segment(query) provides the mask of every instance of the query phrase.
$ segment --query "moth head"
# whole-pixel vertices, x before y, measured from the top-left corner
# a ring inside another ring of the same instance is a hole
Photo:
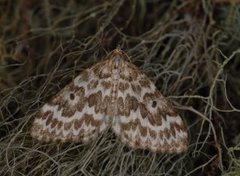
[[[111,64],[114,69],[118,69],[118,68],[122,67],[122,66],[128,57],[126,53],[125,53],[120,49],[118,48],[114,50],[109,54],[109,57]]]

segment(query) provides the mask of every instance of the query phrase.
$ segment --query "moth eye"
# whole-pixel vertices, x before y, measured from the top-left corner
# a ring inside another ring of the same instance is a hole
[[[69,95],[71,100],[74,100],[75,96],[73,93],[69,93],[71,94]]]
[[[152,107],[155,108],[157,104],[157,102],[155,101],[152,102]]]

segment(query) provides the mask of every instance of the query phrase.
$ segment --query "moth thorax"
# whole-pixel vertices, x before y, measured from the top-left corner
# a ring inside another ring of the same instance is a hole
[[[118,69],[122,66],[123,60],[123,59],[120,55],[116,55],[113,57],[113,61],[112,64],[113,62],[113,67],[114,69]]]
[[[112,72],[112,79],[114,80],[118,80],[120,76],[119,73],[120,75],[119,70],[120,69],[113,69]]]

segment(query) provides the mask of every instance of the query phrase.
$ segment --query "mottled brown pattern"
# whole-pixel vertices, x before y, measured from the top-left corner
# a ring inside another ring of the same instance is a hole
[[[131,126],[131,124],[121,123],[121,129],[125,131],[126,131],[130,130]]]
[[[125,131],[131,130],[129,129],[136,130],[138,128],[141,134],[138,135],[145,136],[147,135],[147,130],[148,130],[147,128],[142,126],[139,119],[134,120],[136,121],[131,121],[130,123],[126,124],[122,123],[121,126],[121,128]]]
[[[131,97],[130,98],[130,104],[129,104],[131,109],[134,111],[136,111],[139,106],[139,103],[137,99],[135,99],[137,98],[133,96]]]
[[[76,106],[76,110],[80,112],[82,111],[86,104],[87,99],[86,99],[85,95],[85,91],[83,87],[80,87],[78,91],[76,92],[76,96],[78,96],[80,101],[79,100]]]
[[[124,113],[125,111],[125,116],[128,117],[129,117],[130,113],[132,109],[130,109],[130,105],[131,101],[130,96],[127,96],[125,102],[125,109]]]
[[[76,112],[76,111],[80,111],[84,108],[86,99],[85,96],[84,92],[84,88],[82,87],[78,88],[74,93],[75,97],[77,96],[79,100],[82,100],[80,101],[75,101],[75,99],[75,98],[71,100],[70,98],[64,101],[61,102],[62,106],[61,108],[63,109],[62,114],[62,116],[66,117],[70,117],[69,118],[73,116]],[[72,103],[74,100],[75,102],[75,104]]]
[[[135,138],[134,141],[134,146],[142,146],[144,144],[142,143],[141,143],[139,138]]]
[[[166,114],[170,115],[168,116],[176,117],[178,114],[173,108],[171,104],[167,101],[165,99],[163,100],[165,103],[165,109],[164,107],[165,111],[166,112],[168,112]]]
[[[148,129],[147,128],[142,126],[139,121],[138,127],[140,131],[142,137],[143,135],[143,137],[147,136],[147,133]]]
[[[162,115],[161,116],[165,119],[163,120],[166,120],[167,115],[173,117],[177,117],[178,114],[172,109],[170,112],[170,107],[164,106],[162,106],[164,107],[160,109],[159,107],[158,109],[158,113]]]
[[[89,108],[90,107],[95,106],[95,102],[96,104],[95,100],[96,102],[95,97],[97,93],[92,93],[94,94],[89,95],[87,99],[88,103]]]
[[[109,96],[105,96],[102,103],[101,110],[100,112],[105,114],[108,115],[108,107],[110,106],[111,102],[111,98]]]
[[[137,109],[139,105],[139,103],[135,97],[133,96],[127,95],[126,99],[125,100],[125,116],[129,116],[131,111],[134,111],[134,113]]]
[[[130,82],[134,81],[136,77],[133,76],[133,74],[132,76],[130,72],[129,76],[124,74],[124,72],[121,72],[120,75],[120,79],[124,80],[125,81]]]
[[[86,129],[82,128],[81,128],[79,132],[79,136],[78,134],[79,138],[85,138],[83,137],[87,134],[85,134]]]
[[[129,83],[119,82],[118,89],[120,91],[123,93],[128,89],[129,89]]]
[[[46,123],[47,127],[52,121],[52,117],[50,115],[47,119]]]
[[[153,100],[159,97],[158,92],[159,91],[156,91],[152,93],[145,93],[144,97],[143,95],[143,100],[144,102],[147,101]]]
[[[164,106],[163,108],[160,109],[160,108],[157,109],[157,113],[158,113],[160,117],[161,115],[161,120],[162,120],[166,121],[167,119],[167,115],[170,115],[171,116],[167,110],[167,108],[166,110]],[[173,115],[173,117],[174,117],[174,116]]]
[[[130,123],[131,129],[135,131],[139,123],[139,120],[137,118],[135,121],[131,121]]]
[[[171,132],[171,136],[176,137],[175,124],[176,123],[171,123],[170,126],[171,131],[169,132]]]
[[[68,106],[64,108],[62,108],[63,110],[62,109],[62,114],[61,115],[65,117],[71,118],[75,113],[77,109],[72,107],[73,106]]]
[[[130,85],[130,84],[126,82],[124,86],[126,90],[129,89]]]
[[[160,125],[162,125],[162,120],[166,121],[167,119],[167,115],[173,117],[177,117],[177,114],[165,99],[162,99],[162,98],[160,92],[156,90],[154,93],[146,93],[143,98],[144,100],[144,104],[146,105],[150,103],[153,108],[157,108],[157,113],[150,113],[153,114],[149,116],[149,121],[150,119],[151,124]],[[158,105],[157,99],[161,99],[163,100],[161,102],[161,109]],[[144,107],[144,105],[141,106]]]
[[[163,114],[159,113],[156,113],[158,114],[153,114],[150,116],[149,117],[151,121],[151,123],[155,125],[160,126],[162,125],[162,120],[166,117],[161,115]]]
[[[96,113],[99,113],[101,110],[102,105],[104,105],[102,103],[103,99],[102,101],[103,97],[102,99],[102,93],[103,92],[99,91],[95,94],[95,104],[94,109]]]
[[[72,122],[68,122],[64,123],[64,130],[69,130],[72,126]]]
[[[88,114],[84,114],[82,119],[69,122],[63,123],[59,121],[55,121],[56,119],[53,120],[53,123],[57,124],[59,130],[63,124],[63,129],[66,131],[68,131],[67,136],[63,136],[63,132],[60,132],[60,134],[56,135],[56,128],[51,132],[44,130],[42,130],[42,128],[40,125],[36,124],[33,125],[32,130],[32,136],[38,138],[39,140],[43,140],[47,142],[51,140],[54,141],[59,141],[64,142],[69,141],[73,141],[77,142],[82,140],[87,141],[89,137],[95,137],[98,132],[97,128],[92,130],[85,129],[81,128],[83,123],[85,122],[86,125],[96,126],[96,127],[100,126],[101,122],[102,121],[96,121],[92,115]],[[80,131],[79,135],[75,136],[73,133],[73,129],[74,127],[77,131],[80,127]],[[37,132],[39,134],[36,134],[36,130]]]
[[[47,117],[52,117],[53,116],[53,112],[49,111],[45,112],[44,113],[42,112],[39,114],[44,121]]]
[[[47,105],[40,110],[38,121],[34,121],[31,131],[31,135],[35,138],[46,141],[60,141],[87,142],[97,136],[100,132],[100,125],[104,123],[106,127],[101,132],[107,129],[107,126],[114,130],[124,143],[131,147],[135,148],[146,149],[155,152],[179,153],[185,151],[188,145],[187,130],[183,122],[179,123],[170,122],[170,128],[165,124],[170,119],[174,119],[174,117],[179,117],[171,105],[154,86],[152,81],[141,71],[129,61],[129,57],[120,49],[116,49],[107,56],[105,60],[82,72],[79,77],[66,86],[56,95],[48,101]],[[131,130],[137,130],[138,134],[135,135],[131,134]],[[175,138],[176,141],[173,140],[168,142],[166,139]],[[80,116],[76,119],[72,117],[74,114]],[[73,134],[74,130],[79,131],[78,135]],[[126,117],[129,123],[123,122]],[[160,131],[159,127],[165,127],[166,128]],[[58,114],[62,116],[60,121]],[[49,127],[52,128],[50,133]],[[146,139],[147,136],[147,141],[141,141]],[[110,95],[106,94],[110,91]],[[177,135],[180,131],[181,135]]]
[[[74,120],[74,127],[77,131],[80,127],[81,129],[82,124],[82,120]]]
[[[141,115],[142,118],[146,118],[149,114],[150,115],[148,111],[143,103],[139,104],[139,107]],[[150,122],[153,126],[154,124],[155,123],[151,121],[153,120],[149,119]]]
[[[146,88],[150,88],[151,83],[149,79],[140,79],[139,82],[140,86]]]
[[[111,74],[109,73],[101,73],[99,76],[100,79],[105,79],[111,77]]]
[[[58,121],[57,126],[58,129],[62,128],[63,124],[63,122],[62,121]]]
[[[93,89],[96,89],[98,87],[99,81],[97,80],[96,79],[93,85]]]
[[[124,115],[124,109],[125,111],[124,106],[123,99],[124,98],[120,97],[117,99],[117,103],[118,113],[120,115]]]
[[[142,88],[140,87],[141,86],[135,83],[132,83],[131,86],[134,93],[138,95],[141,95]]]
[[[95,76],[102,77],[101,72],[102,72],[102,68],[105,66],[106,62],[104,61],[105,62],[101,62],[92,67],[92,69],[91,69],[94,73]]]
[[[175,129],[179,132],[184,131],[186,130],[184,124],[180,125],[176,123],[174,123],[174,125]]]
[[[106,81],[102,80],[101,82],[101,86],[105,89],[104,90],[112,88],[111,87],[111,82],[110,81]]]
[[[56,105],[57,105],[62,108],[63,107],[65,106],[64,102],[66,102],[66,98],[65,100],[64,95],[66,95],[66,93],[73,93],[77,90],[79,89],[79,88],[75,86],[73,82],[72,82],[67,85],[59,92],[49,100],[48,104],[53,106]]]
[[[51,126],[51,128],[55,128],[58,122],[58,121],[55,117],[52,121]]]
[[[85,113],[82,118],[84,119],[85,123],[87,126],[91,125],[97,127],[100,125],[100,121],[94,119],[93,115],[91,114],[89,114]]]
[[[93,117],[91,122],[92,126],[95,126],[96,128],[97,130],[98,128],[103,122],[104,121],[95,120]],[[96,131],[94,130],[93,130],[94,132]]]
[[[154,139],[158,136],[157,135],[156,131],[152,130],[153,129],[148,128],[149,133],[152,138]]]
[[[159,131],[158,134],[160,139],[163,139],[164,135],[163,131]]]
[[[167,150],[164,148],[166,147],[169,147],[169,145],[166,139],[164,137],[163,142],[164,140],[162,147],[164,147],[163,149]]]
[[[123,82],[119,82],[118,86],[118,90],[122,92],[122,93],[125,92],[126,88],[125,90],[125,84]]]
[[[136,66],[131,63],[127,62],[126,61],[124,65],[125,67],[124,72],[123,70],[120,74],[120,78],[128,82],[131,82],[136,80],[139,74],[143,74],[140,72],[139,71]]]
[[[81,79],[80,77],[81,81],[87,82],[89,79],[89,70],[84,70],[81,74]]]
[[[98,85],[98,80],[92,80],[88,83],[87,88],[90,89],[96,89]]]
[[[164,132],[165,137],[169,139],[171,135],[170,132],[171,134],[170,129],[166,129],[162,132]],[[172,129],[171,128],[171,130],[172,130]]]
[[[177,143],[174,141],[172,141],[170,145],[170,152],[173,153],[174,153],[175,149],[179,147],[179,143]],[[180,145],[181,145],[181,144],[180,143]]]

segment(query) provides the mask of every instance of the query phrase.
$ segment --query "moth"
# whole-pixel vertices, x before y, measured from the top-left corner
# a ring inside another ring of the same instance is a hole
[[[39,112],[32,125],[31,132],[31,136],[41,141],[82,142],[88,142],[98,137],[100,134],[109,129],[115,133],[124,144],[135,149],[145,149],[153,152],[168,153],[180,153],[186,151],[188,146],[188,136],[187,129],[182,119],[156,87],[152,81],[139,69],[135,65],[131,63],[128,55],[120,49],[115,49],[106,56],[102,61],[83,71],[72,81],[40,108]]]

